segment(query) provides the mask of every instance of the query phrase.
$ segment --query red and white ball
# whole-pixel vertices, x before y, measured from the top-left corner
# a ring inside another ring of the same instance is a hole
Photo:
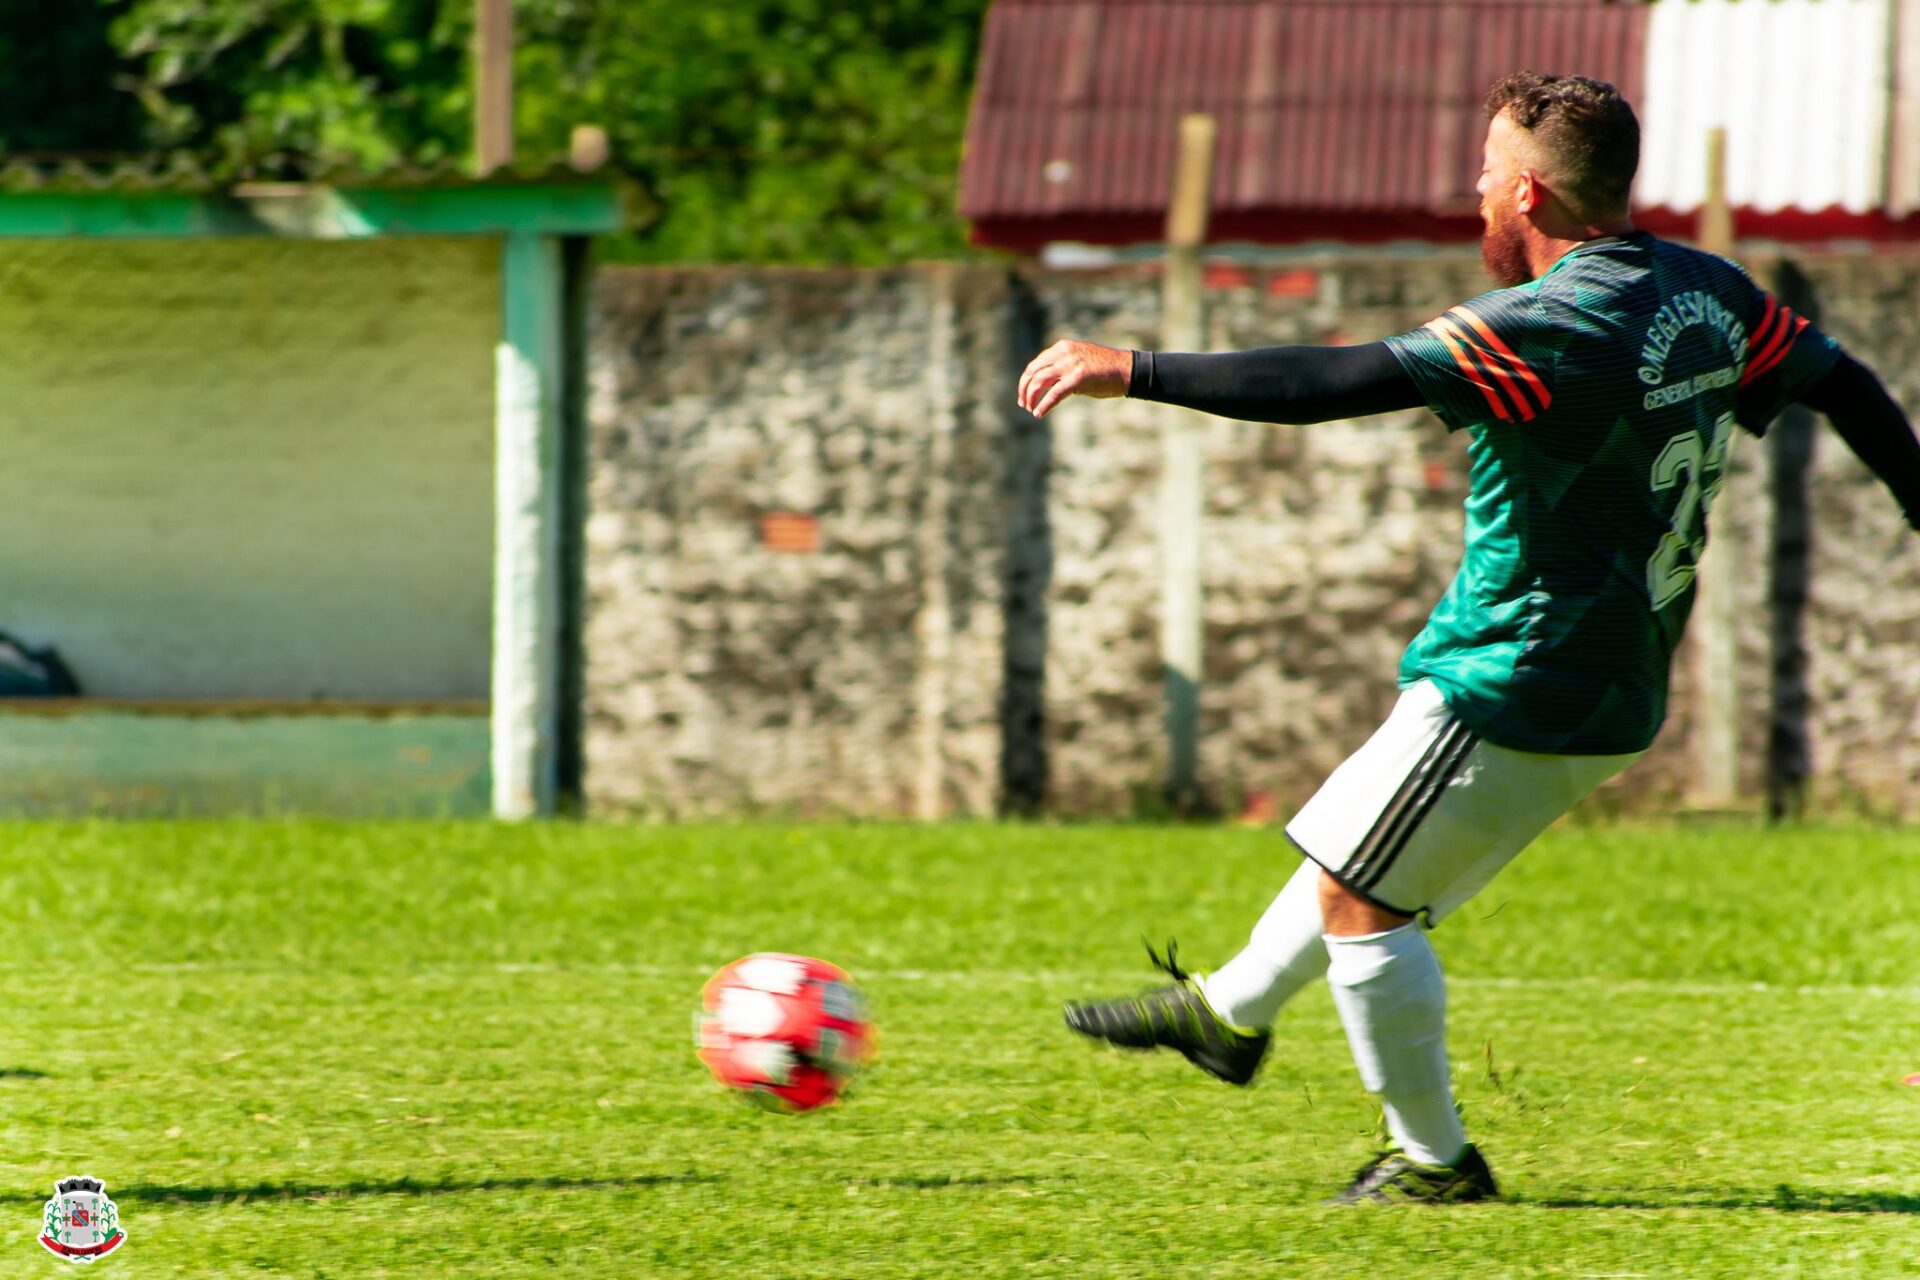
[[[862,998],[844,971],[829,963],[809,957],[777,953],[754,953],[722,968],[703,987],[701,1011],[695,1023],[698,1055],[719,1082],[767,1108],[788,1113],[808,1112],[832,1104],[872,1055],[875,1037]]]

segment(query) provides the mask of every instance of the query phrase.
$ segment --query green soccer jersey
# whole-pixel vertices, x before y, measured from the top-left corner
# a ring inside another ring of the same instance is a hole
[[[1735,423],[1758,435],[1778,412],[1832,368],[1838,347],[1723,259],[1636,233],[1584,242],[1534,281],[1477,298],[1387,344],[1448,428],[1469,431],[1470,478],[1463,565],[1401,663],[1400,684],[1434,680],[1457,716],[1491,742],[1518,750],[1563,754],[1624,754],[1647,748],[1664,718],[1671,658],[1689,614],[1710,505],[1723,480]]]

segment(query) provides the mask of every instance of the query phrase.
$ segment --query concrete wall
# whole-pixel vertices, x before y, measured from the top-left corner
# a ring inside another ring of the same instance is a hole
[[[83,701],[39,704],[16,703],[0,708],[0,816],[161,817],[240,814],[267,816],[319,813],[346,817],[475,817],[489,813],[490,725],[485,711],[425,710],[384,714],[338,708],[301,709],[274,704],[218,715],[181,715],[172,710]]]
[[[133,698],[436,699],[487,696],[492,542],[492,353],[499,331],[497,244],[486,241],[261,242],[16,242],[0,247],[0,394],[7,413],[0,507],[0,627],[60,647],[90,694]]]
[[[876,273],[608,270],[597,284],[592,362],[586,762],[589,799],[600,806],[680,812],[748,807],[865,813],[982,813],[1037,798],[1058,813],[1124,812],[1152,793],[1161,771],[1156,513],[1161,409],[1143,404],[1072,402],[1042,425],[1010,408],[1014,372],[1045,340],[1069,334],[1129,347],[1154,343],[1158,283],[1148,269],[1065,275],[983,266]],[[1422,412],[1302,429],[1210,422],[1202,780],[1223,803],[1258,790],[1297,800],[1375,727],[1392,701],[1394,664],[1458,562],[1465,445]],[[1920,543],[1842,445],[1821,439],[1815,493],[1811,733],[1817,798],[1912,812],[1920,808]],[[1368,340],[1411,327],[1486,286],[1474,257],[1354,258],[1216,274],[1207,313],[1211,347]],[[1888,374],[1910,409],[1920,409],[1920,258],[1809,260],[1833,332]],[[1747,787],[1758,790],[1768,701],[1766,448],[1745,440],[1715,515],[1715,539],[1734,549]],[[1609,802],[1647,805],[1689,790],[1689,666],[1676,670],[1675,713],[1650,759],[1608,789]],[[756,544],[756,516],[788,508],[819,514],[824,539],[818,555],[779,555]]]

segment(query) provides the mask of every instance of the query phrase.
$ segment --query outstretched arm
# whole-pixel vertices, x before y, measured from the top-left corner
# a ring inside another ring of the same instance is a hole
[[[1307,424],[1422,406],[1426,400],[1383,342],[1349,347],[1288,346],[1219,354],[1134,352],[1070,340],[1057,343],[1033,359],[1021,379],[1018,396],[1021,406],[1041,417],[1071,394],[1102,398],[1132,396],[1245,420],[1290,424]]]
[[[1903,510],[1910,525],[1920,531],[1920,445],[1904,412],[1886,391],[1872,371],[1843,351],[1830,371],[1799,397],[1804,404],[1826,416],[1849,447],[1889,489]]]

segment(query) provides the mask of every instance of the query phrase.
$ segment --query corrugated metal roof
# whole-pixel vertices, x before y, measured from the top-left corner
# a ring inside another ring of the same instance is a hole
[[[1681,210],[1697,209],[1705,197],[1707,131],[1719,125],[1727,130],[1727,186],[1730,203],[1762,212],[1840,209],[1859,215],[1879,210],[1888,203],[1887,127],[1891,95],[1893,10],[1887,0],[1769,0],[1765,3],[1665,0],[1651,7],[1643,120],[1644,145],[1635,203]]]
[[[478,178],[460,162],[400,162],[380,167],[329,165],[289,161],[265,173],[211,167],[189,153],[164,153],[126,157],[99,157],[22,153],[0,156],[0,193],[212,194],[256,181],[291,182],[339,188],[392,190],[461,187],[601,184],[628,176],[618,167],[577,168],[563,159],[528,159]]]
[[[1332,210],[1472,214],[1484,125],[1480,102],[1498,76],[1523,67],[1588,74],[1617,83],[1631,98],[1640,92],[1645,9],[1639,5],[1577,0],[999,0],[989,15],[961,179],[960,212],[973,219],[1154,214],[1165,207],[1181,113],[1208,110],[1221,128],[1213,194],[1216,216],[1282,210]]]

